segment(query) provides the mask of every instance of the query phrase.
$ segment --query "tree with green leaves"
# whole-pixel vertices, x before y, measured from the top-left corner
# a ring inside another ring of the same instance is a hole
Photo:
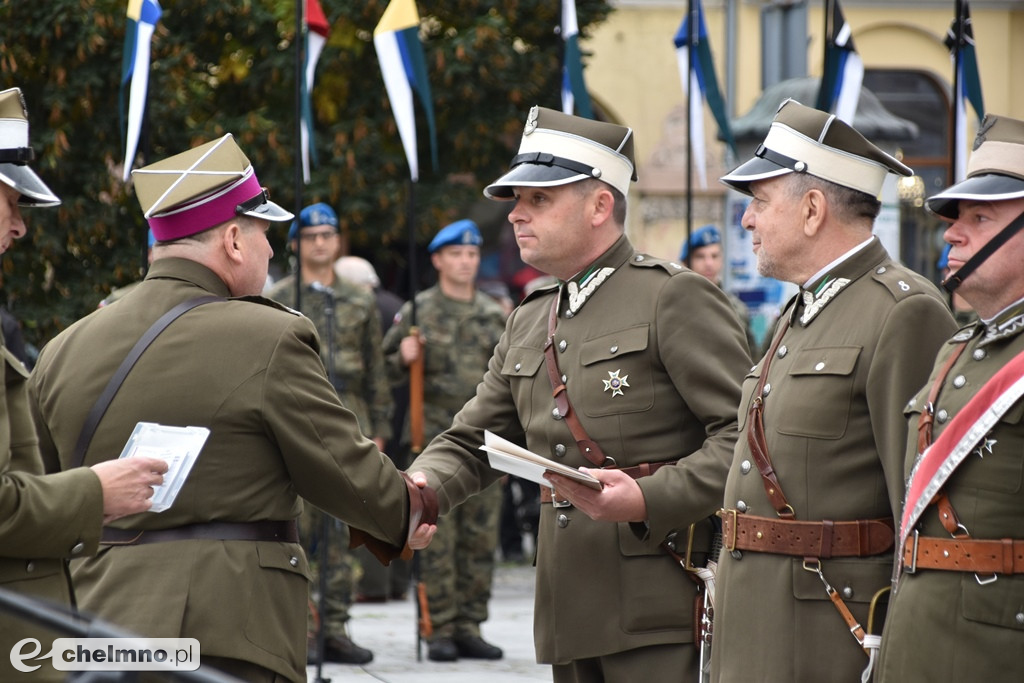
[[[38,345],[93,309],[110,289],[140,278],[144,270],[147,230],[131,185],[121,182],[124,149],[119,94],[126,15],[126,0],[19,0],[0,4],[0,87],[21,86],[28,104],[38,172],[64,201],[57,209],[25,213],[30,233],[2,258],[0,300],[22,321],[27,340]],[[163,12],[153,38],[147,112],[135,168],[228,133],[233,133],[278,204],[295,207],[295,0],[161,0]],[[434,102],[440,157],[436,172],[429,162],[425,124],[420,128],[421,176],[416,193],[418,240],[425,244],[437,227],[461,216],[480,196],[482,185],[501,174],[516,150],[527,111],[534,104],[558,108],[562,41],[557,31],[561,3],[548,0],[447,0],[428,6],[420,1],[421,32]],[[314,136],[319,162],[301,198],[303,205],[323,200],[336,208],[353,250],[370,258],[381,268],[399,271],[406,266],[407,165],[380,73],[371,35],[387,4],[386,0],[320,0],[332,30],[319,62],[313,94]],[[576,0],[580,29],[583,37],[611,11],[607,0]],[[280,266],[286,262],[285,226],[270,235]]]

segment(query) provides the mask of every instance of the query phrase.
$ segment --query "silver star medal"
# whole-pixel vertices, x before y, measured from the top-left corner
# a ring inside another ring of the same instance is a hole
[[[628,383],[628,375],[619,376],[620,370],[608,371],[609,379],[603,380],[605,392],[612,391],[611,396],[624,395],[623,388],[631,386]]]
[[[997,440],[986,437],[983,444],[980,444],[974,451],[978,456],[978,457],[983,459],[987,451],[988,454],[992,454],[994,445],[997,443]]]

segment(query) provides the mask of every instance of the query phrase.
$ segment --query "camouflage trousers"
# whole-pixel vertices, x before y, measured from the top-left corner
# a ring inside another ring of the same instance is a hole
[[[426,583],[430,617],[433,628],[433,639],[458,636],[480,636],[479,625],[488,618],[488,604],[491,592],[502,497],[502,486],[497,482],[473,496],[438,520],[436,533],[430,545],[420,553],[420,581]]]
[[[318,619],[322,619],[327,637],[345,635],[355,585],[358,580],[359,567],[349,549],[350,533],[347,525],[307,503],[300,518],[300,531],[302,544],[307,554],[312,575],[310,602],[309,634],[316,635]],[[320,553],[325,517],[327,524],[327,559],[326,594],[324,602],[320,600]]]

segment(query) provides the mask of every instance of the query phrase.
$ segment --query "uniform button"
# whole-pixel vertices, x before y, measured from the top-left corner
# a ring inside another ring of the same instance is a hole
[[[751,469],[751,464],[749,460],[744,460],[741,462],[740,469],[742,474],[748,474]]]
[[[753,373],[757,368],[757,365],[752,365],[749,372]]]
[[[844,598],[851,599],[854,595],[854,590],[849,586],[845,586],[841,591]]]
[[[788,349],[786,345],[781,345],[777,351],[777,355],[779,358],[783,358],[788,354]]]
[[[762,391],[762,396],[768,396],[771,391],[771,385],[770,383],[766,383]]]
[[[28,561],[25,567],[25,571],[28,573],[32,573],[35,569],[35,565],[33,561]]]
[[[1024,612],[1018,612],[1015,616],[1015,621],[1017,625],[1024,625]]]
[[[521,370],[522,364],[520,363],[516,363],[514,367],[515,371],[517,372]]]
[[[566,528],[569,522],[569,518],[564,513],[558,515],[557,520],[557,525],[561,528]]]
[[[560,413],[558,408],[556,407],[552,412],[552,418],[556,420],[561,420],[563,417]]]
[[[85,548],[84,543],[80,542],[73,546],[70,552],[71,555],[74,556],[81,554]]]
[[[823,361],[819,361],[814,367],[815,371],[820,371],[824,369],[825,368],[825,364]]]
[[[289,561],[289,564],[293,567],[297,567],[299,563],[297,557],[292,556]]]
[[[568,310],[565,314],[565,318],[573,318],[575,314],[572,310]]]
[[[666,537],[665,545],[671,550],[674,551],[676,550],[676,545],[677,535],[674,531]]]
[[[561,374],[561,381],[564,385],[567,381],[567,377],[564,373],[562,376]]]
[[[612,345],[609,350],[611,354],[616,354],[619,349],[620,348],[616,345]]]
[[[559,343],[558,347],[560,351],[564,352],[565,351],[567,347],[567,343],[565,340],[561,340]]]
[[[643,262],[645,259],[646,258],[642,255],[637,255],[635,259],[638,262]]]
[[[941,423],[945,423],[949,418],[949,414],[947,410],[942,409],[937,412],[936,417],[937,421]]]
[[[747,512],[748,506],[742,499],[737,502],[736,508],[739,512],[743,513]]]
[[[881,274],[885,273],[887,269],[886,268],[885,266],[880,266],[876,271],[877,274]]]
[[[952,383],[955,388],[962,388],[966,383],[966,379],[963,375],[959,375],[955,377]]]
[[[975,349],[972,354],[973,359],[977,361],[983,360],[986,357],[987,353],[984,349]]]
[[[742,552],[738,550],[734,550],[730,552],[730,554],[733,559],[738,561],[742,559]]]
[[[566,452],[566,446],[563,444],[556,444],[553,450],[554,456],[561,458],[565,456]]]

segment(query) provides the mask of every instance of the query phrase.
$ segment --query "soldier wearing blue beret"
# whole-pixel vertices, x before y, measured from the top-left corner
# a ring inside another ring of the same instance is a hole
[[[468,219],[462,219],[448,225],[440,230],[428,245],[428,251],[431,255],[447,245],[465,245],[479,247],[483,244],[482,236],[475,222]]]

